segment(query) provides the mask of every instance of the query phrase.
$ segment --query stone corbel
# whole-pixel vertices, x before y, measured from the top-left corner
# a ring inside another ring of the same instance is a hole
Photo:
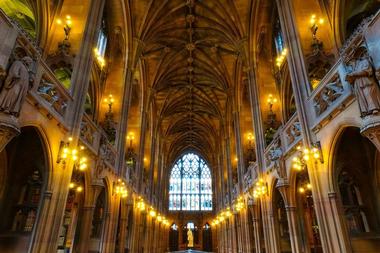
[[[289,190],[290,184],[287,179],[283,178],[279,179],[276,185],[276,187],[279,191],[281,194],[283,199],[286,206],[290,205],[289,204],[290,199],[289,198]]]
[[[9,142],[15,137],[20,134],[20,129],[19,124],[17,118],[11,115],[0,113],[0,153],[4,149]]]
[[[361,130],[361,134],[369,139],[376,147],[380,152],[380,115],[371,115],[364,118],[363,118]]]

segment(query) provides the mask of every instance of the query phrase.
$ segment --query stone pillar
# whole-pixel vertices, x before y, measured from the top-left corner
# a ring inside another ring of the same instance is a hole
[[[132,231],[130,240],[131,240],[130,248],[130,252],[138,252],[138,243],[140,239],[139,237],[140,225],[140,219],[141,214],[139,210],[134,206],[133,209],[134,214],[133,216],[134,218],[132,226]]]
[[[122,199],[121,202],[120,212],[121,212],[119,228],[120,228],[120,236],[119,240],[120,244],[119,243],[120,251],[121,252],[125,252],[125,248],[127,247],[126,243],[127,237],[127,229],[129,216],[129,212],[131,208],[131,206],[127,204],[125,199]]]
[[[255,251],[256,253],[260,253],[262,252],[261,241],[260,229],[261,225],[260,218],[262,218],[258,215],[260,214],[259,210],[260,206],[254,204],[253,206],[249,208],[251,212],[252,216],[252,220],[253,224],[249,224],[253,226],[254,240],[254,245]]]
[[[234,128],[236,145],[236,151],[238,158],[237,171],[238,169],[238,179],[239,191],[241,192],[243,189],[243,181],[245,168],[244,167],[244,159],[243,154],[242,139],[240,125],[240,115],[237,111],[233,113],[234,124]]]
[[[144,174],[144,164],[143,157],[144,159],[145,141],[145,135],[147,123],[147,118],[148,116],[146,112],[142,110],[141,117],[141,128],[139,144],[139,148],[138,155],[136,163],[136,168],[138,172],[139,170],[138,177],[138,182],[137,187],[140,193],[144,192],[145,190],[146,189],[142,189],[143,178]]]
[[[80,230],[80,235],[78,243],[79,252],[82,253],[88,252],[88,248],[90,239],[92,225],[92,221],[94,213],[95,208],[94,204],[90,206],[85,206],[81,209],[83,209],[82,216],[82,224]]]
[[[295,253],[300,253],[302,252],[302,248],[301,239],[299,228],[299,223],[296,211],[295,203],[290,203],[290,197],[289,186],[290,186],[287,180],[280,179],[277,184],[276,187],[279,191],[281,194],[285,204],[286,211],[291,243],[292,252]]]
[[[95,184],[90,188],[93,188],[91,192],[87,194],[88,198],[89,199],[85,199],[85,203],[83,207],[82,218],[79,241],[77,242],[78,248],[80,253],[84,253],[88,252],[88,248],[91,234],[93,215],[94,215],[95,205],[97,199],[103,188],[103,187],[104,186]]]
[[[72,84],[72,90],[73,102],[68,104],[66,122],[69,122],[71,127],[73,136],[78,136],[80,131],[80,125],[84,110],[84,105],[90,81],[90,75],[94,57],[93,49],[101,24],[105,2],[105,0],[93,0],[91,2],[85,27],[80,50],[76,57],[76,62],[71,80]]]

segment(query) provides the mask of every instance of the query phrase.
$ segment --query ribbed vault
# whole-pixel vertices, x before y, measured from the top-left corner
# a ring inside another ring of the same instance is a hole
[[[157,128],[164,140],[168,142],[168,162],[172,162],[182,153],[189,150],[196,151],[210,161],[214,160],[213,156],[225,133],[228,120],[232,117],[228,113],[234,111],[236,88],[242,80],[243,70],[242,56],[245,42],[244,18],[248,15],[242,15],[242,9],[248,11],[248,1],[214,0],[181,0],[159,1],[155,0],[136,4],[134,13],[140,13],[145,8],[144,17],[134,18],[139,34],[139,40],[143,46],[141,61],[146,82],[153,92],[149,102],[154,103],[157,117]]]

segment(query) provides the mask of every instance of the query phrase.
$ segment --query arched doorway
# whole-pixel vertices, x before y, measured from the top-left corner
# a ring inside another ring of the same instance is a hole
[[[85,182],[83,174],[75,170],[72,175],[71,180],[69,192],[67,197],[66,202],[63,221],[60,232],[58,240],[57,253],[66,252],[79,252],[78,244],[82,225],[83,207],[84,198],[85,192]]]
[[[285,204],[285,203],[278,189],[274,189],[273,196],[273,202],[275,225],[277,237],[279,240],[279,249],[281,253],[291,253],[291,246],[289,228],[286,211]]]
[[[170,251],[178,251],[179,247],[179,235],[178,226],[174,223],[173,223],[170,228],[169,235],[169,247]]]
[[[379,181],[380,177],[379,162],[379,153],[371,142],[360,134],[360,129],[348,126],[342,133],[336,147],[334,155],[333,168],[334,185],[339,197],[341,211],[339,212],[342,216],[341,218],[344,222],[351,246],[354,253],[363,252],[377,252],[380,247],[380,203],[379,198],[380,194]]]
[[[207,222],[203,227],[202,235],[203,249],[204,251],[208,252],[212,252],[212,234],[211,227]]]
[[[100,252],[101,250],[104,227],[106,215],[106,207],[107,209],[106,200],[107,202],[106,196],[106,192],[105,188],[102,188],[101,192],[99,194],[95,203],[95,207],[92,219],[92,227],[90,236],[90,240],[91,244],[90,251],[95,252]]]
[[[42,195],[45,189],[48,176],[47,161],[42,140],[37,130],[33,127],[25,127],[21,129],[21,134],[13,139],[0,154],[1,185],[0,186],[0,213],[2,218],[0,220],[0,252],[4,253],[23,252],[27,252],[33,237],[43,200]]]

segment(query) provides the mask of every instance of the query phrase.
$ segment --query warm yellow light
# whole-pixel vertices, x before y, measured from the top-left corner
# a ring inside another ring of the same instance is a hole
[[[60,25],[62,24],[62,20],[61,19],[57,19],[56,22],[59,26]]]
[[[154,218],[155,216],[156,218],[156,211],[152,209],[151,211],[150,209],[149,215]]]
[[[304,193],[305,191],[306,190],[302,187],[300,187],[299,190],[300,193]]]
[[[310,183],[308,183],[306,187],[308,187],[306,188],[310,190],[312,187]]]
[[[162,216],[160,215],[157,216],[157,221],[160,222],[162,221]]]
[[[76,192],[82,192],[83,190],[84,189],[80,186],[78,186],[76,190],[78,191]]]
[[[69,188],[72,189],[76,186],[75,185],[73,182],[69,184]]]

